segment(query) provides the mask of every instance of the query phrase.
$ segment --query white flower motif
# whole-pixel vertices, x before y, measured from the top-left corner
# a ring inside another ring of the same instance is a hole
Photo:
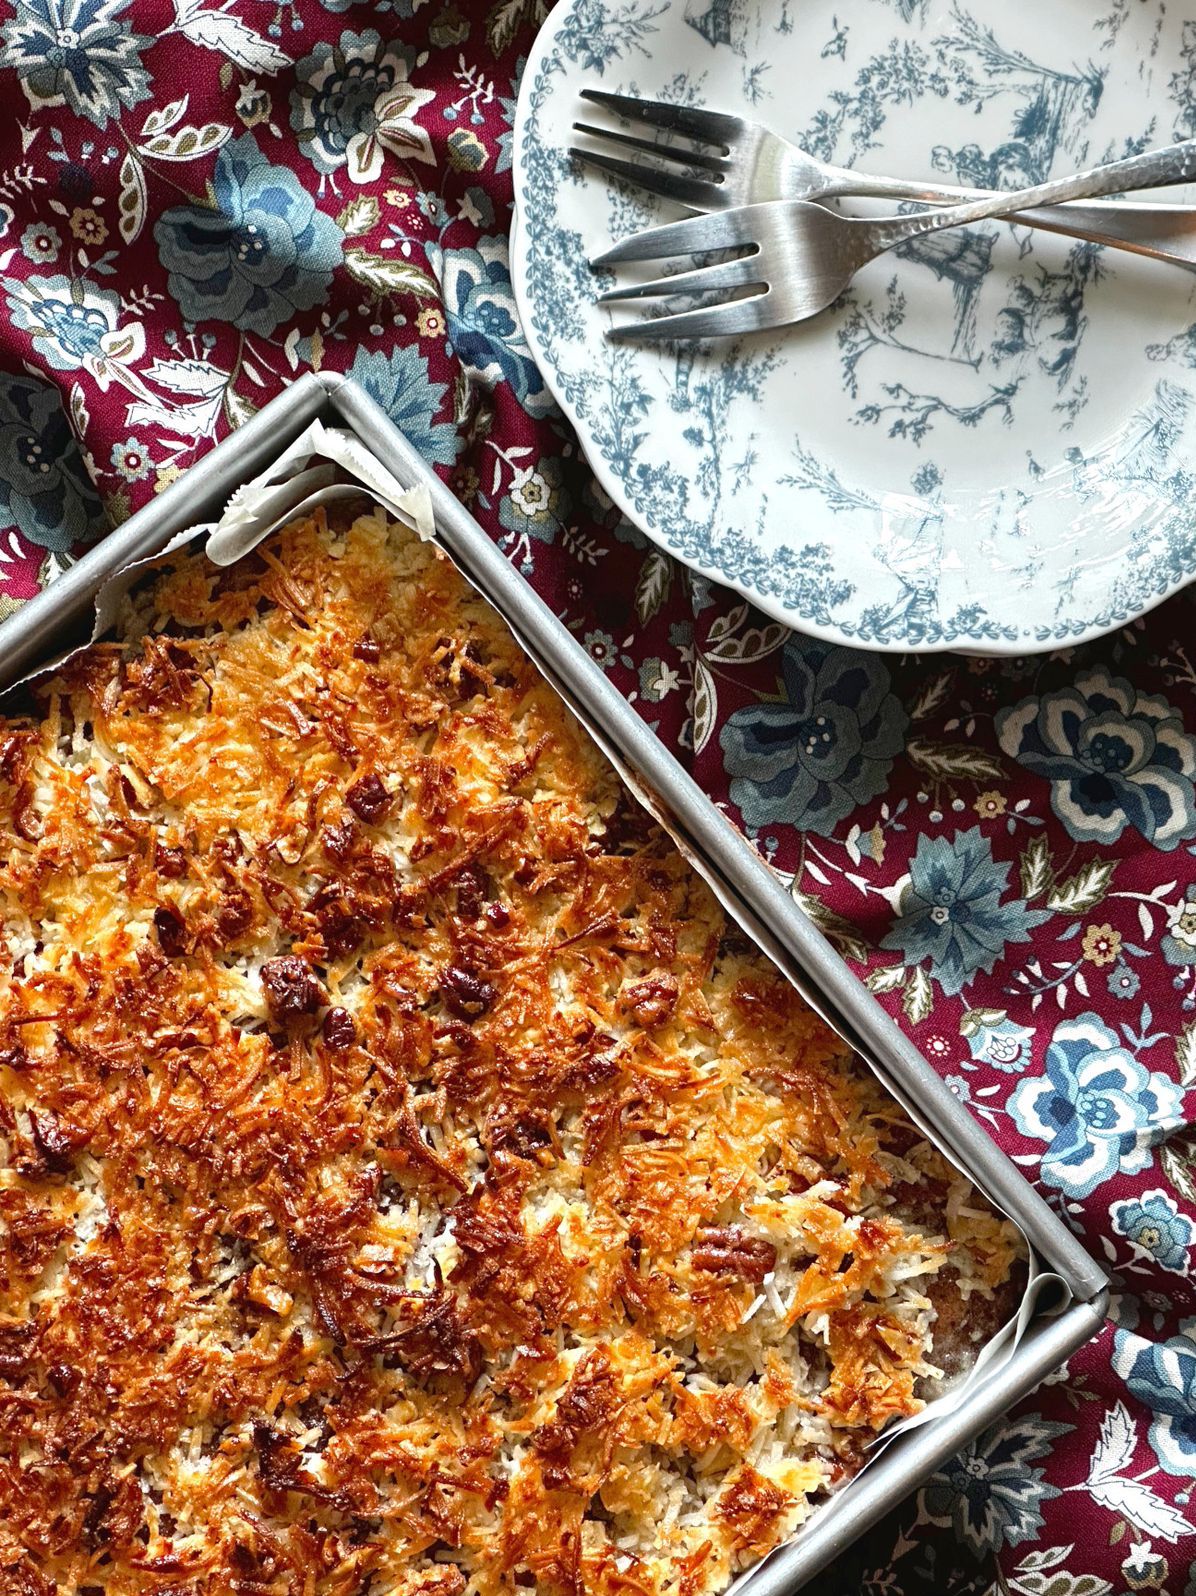
[[[342,168],[354,184],[373,183],[381,174],[386,149],[404,159],[434,163],[435,158],[429,135],[415,120],[416,114],[436,97],[433,90],[415,88],[409,81],[407,61],[399,45],[385,43],[372,28],[359,34],[346,29],[335,46],[323,41],[296,65],[296,86],[291,95],[291,122],[303,152],[321,174],[321,181]]]
[[[511,500],[524,515],[531,517],[542,515],[549,505],[551,490],[549,484],[541,473],[531,468],[522,468],[515,473],[510,492]]]
[[[1196,902],[1182,899],[1167,909],[1169,933],[1174,939],[1189,948],[1196,950]]]
[[[21,281],[13,280],[6,285],[7,302],[14,325],[30,334],[34,351],[55,371],[87,370],[102,390],[106,390],[116,367],[139,360],[145,351],[145,332],[139,320],[121,323],[122,305],[117,293],[96,288],[82,279],[33,275]]]
[[[475,226],[481,226],[484,220],[482,212],[478,207],[470,191],[466,190],[465,194],[459,199],[457,207],[458,218],[466,221]]]

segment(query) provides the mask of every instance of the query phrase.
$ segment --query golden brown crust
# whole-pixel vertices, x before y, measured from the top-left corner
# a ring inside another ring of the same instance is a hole
[[[8,956],[0,989],[0,1565],[32,1596],[48,1592],[454,1596],[521,1590],[700,1594],[786,1537],[935,1371],[934,1316],[993,1301],[1020,1248],[1015,1234],[923,1143],[885,1093],[738,934],[666,837],[637,814],[610,769],[491,612],[432,549],[370,517],[331,534],[318,516],[226,574],[185,557],[130,606],[122,642],[89,649],[45,695],[37,716],[0,728],[0,904]],[[953,1290],[928,1295],[949,1258]],[[932,1215],[915,1200],[939,1181]]]

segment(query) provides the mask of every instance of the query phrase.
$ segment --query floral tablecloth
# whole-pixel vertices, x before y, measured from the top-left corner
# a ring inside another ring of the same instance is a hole
[[[1024,660],[882,659],[797,638],[655,551],[600,492],[544,389],[518,327],[507,268],[512,120],[519,76],[543,0],[6,0],[0,10],[0,277],[6,312],[0,340],[0,615],[34,594],[81,548],[144,503],[289,381],[310,368],[349,371],[383,404],[647,720],[752,837],[847,958],[990,1131],[1115,1276],[1114,1316],[1097,1342],[933,1480],[817,1588],[899,1593],[999,1590],[1025,1596],[1092,1596],[1146,1589],[1196,1596],[1192,1487],[1196,1476],[1196,1184],[1190,1136],[1196,1093],[1196,683],[1192,600],[1182,596],[1100,644]]]

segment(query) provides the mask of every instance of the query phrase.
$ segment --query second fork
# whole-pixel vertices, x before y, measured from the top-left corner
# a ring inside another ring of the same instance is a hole
[[[594,267],[737,248],[753,253],[601,295],[599,302],[731,293],[737,296],[698,308],[610,329],[606,336],[618,340],[723,336],[791,324],[813,316],[833,303],[859,269],[880,254],[911,239],[1002,214],[1007,204],[1031,206],[1129,189],[1187,182],[1196,174],[1196,139],[1187,141],[1030,188],[947,209],[874,220],[849,217],[807,201],[771,202],[696,217],[636,234],[595,259]]]
[[[580,145],[570,146],[569,153],[614,177],[698,211],[708,212],[776,200],[820,200],[838,197],[877,197],[949,204],[989,198],[989,193],[863,173],[823,163],[761,124],[721,112],[585,88],[581,97],[631,123],[691,141],[681,146],[577,121],[574,128],[588,137],[634,153],[639,159],[631,160]],[[1162,259],[1188,267],[1196,266],[1196,210],[1190,206],[1109,201],[1090,205],[1072,204],[1018,213],[1005,219],[1039,229]]]

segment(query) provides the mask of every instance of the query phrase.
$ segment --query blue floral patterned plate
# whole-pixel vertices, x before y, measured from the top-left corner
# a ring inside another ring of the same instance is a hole
[[[583,85],[740,110],[836,163],[1008,188],[1196,133],[1196,25],[1163,0],[1050,0],[1036,6],[969,0],[562,0],[540,34],[521,83],[514,151],[518,227],[513,244],[513,279],[531,349],[608,492],[631,519],[685,562],[740,590],[776,617],[823,638],[876,648],[1026,653],[1101,634],[1141,614],[1196,575],[1196,277],[1180,268],[996,223],[918,240],[868,266],[836,309],[797,329],[681,351],[608,346],[587,259],[608,243],[673,212],[574,166],[565,154]]]

